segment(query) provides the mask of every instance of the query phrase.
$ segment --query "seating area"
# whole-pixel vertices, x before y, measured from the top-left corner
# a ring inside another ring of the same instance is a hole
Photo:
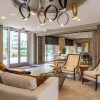
[[[1,0],[0,5],[0,100],[100,100],[100,12],[100,0]]]

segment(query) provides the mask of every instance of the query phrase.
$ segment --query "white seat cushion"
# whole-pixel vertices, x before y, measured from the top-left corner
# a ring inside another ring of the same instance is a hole
[[[100,74],[100,71],[84,71],[84,75],[94,78],[96,78],[96,75],[99,74]]]
[[[2,75],[1,76],[2,82],[3,84],[11,86],[20,88],[24,89],[31,90],[35,89],[37,86],[36,78],[31,77],[27,76],[19,75],[6,72]]]
[[[68,74],[72,74],[73,76],[74,72],[65,70],[62,70],[62,72]]]

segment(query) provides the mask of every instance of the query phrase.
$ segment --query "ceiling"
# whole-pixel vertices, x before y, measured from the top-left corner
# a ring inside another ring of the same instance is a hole
[[[0,2],[0,17],[1,17],[5,16],[6,18],[4,19],[0,18],[0,24],[6,26],[17,28],[22,29],[20,28],[25,28],[27,30],[34,31],[38,34],[52,34],[56,33],[58,34],[59,32],[63,33],[67,32],[67,30],[77,29],[76,28],[76,26],[78,30],[80,26],[82,27],[88,25],[89,27],[92,26],[91,28],[92,30],[92,27],[95,27],[95,30],[98,24],[100,24],[100,0],[86,0],[86,2],[82,5],[79,7],[78,12],[78,17],[80,20],[81,21],[73,20],[72,17],[72,13],[71,11],[67,11],[67,14],[68,12],[70,18],[69,22],[65,27],[61,27],[57,22],[58,21],[55,21],[51,23],[45,22],[47,23],[43,26],[40,25],[38,20],[37,17],[38,16],[31,16],[31,18],[30,19],[26,21],[22,19],[22,17],[19,12],[18,8],[13,5],[12,0],[0,0],[1,4]],[[61,20],[63,22],[65,21],[64,16],[63,17]],[[54,15],[50,13],[51,16],[55,16]],[[39,31],[41,32],[38,32]]]
[[[61,8],[59,3],[58,0],[52,0],[54,1],[50,0],[41,0],[41,7],[43,7],[43,9],[46,9],[47,6],[51,4],[53,5],[57,5],[56,6],[59,10]],[[29,5],[32,11],[36,11],[34,12],[38,11],[40,4],[40,0],[29,0]],[[15,5],[17,6],[15,7],[19,7],[20,4],[24,3],[24,0],[11,0],[15,2],[13,2],[14,4]],[[71,6],[73,2],[73,0],[68,0],[67,3],[67,10],[71,10]],[[78,5],[79,6],[83,4],[86,0],[76,0]],[[52,9],[49,9],[48,13],[54,13],[55,11],[54,7],[50,8]],[[64,0],[60,0],[63,2],[64,2]]]
[[[92,32],[82,32],[80,33],[81,32],[77,33],[67,34],[60,35],[58,36],[70,39],[79,39],[82,38],[80,39],[88,38],[92,38]]]

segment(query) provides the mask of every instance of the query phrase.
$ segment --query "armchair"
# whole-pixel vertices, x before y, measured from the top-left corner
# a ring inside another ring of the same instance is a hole
[[[78,72],[78,68],[80,59],[80,55],[78,54],[68,54],[67,59],[65,64],[62,68],[62,72],[65,72],[63,73],[74,75],[74,79],[75,81],[75,76]]]
[[[82,84],[83,84],[85,79],[86,79],[95,83],[95,90],[97,90],[98,86],[98,85],[100,82],[100,59],[98,63],[93,69],[86,71],[84,71],[83,76]]]

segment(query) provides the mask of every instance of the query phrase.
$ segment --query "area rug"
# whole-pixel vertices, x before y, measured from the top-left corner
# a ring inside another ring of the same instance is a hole
[[[17,69],[26,69],[30,68],[39,67],[38,65],[31,65],[29,66],[17,67]]]
[[[66,79],[61,90],[59,92],[59,100],[100,100],[100,84],[97,91],[94,90],[95,86],[94,83],[90,82],[85,82],[83,85],[81,81],[75,80],[75,81],[71,79],[67,78]]]

